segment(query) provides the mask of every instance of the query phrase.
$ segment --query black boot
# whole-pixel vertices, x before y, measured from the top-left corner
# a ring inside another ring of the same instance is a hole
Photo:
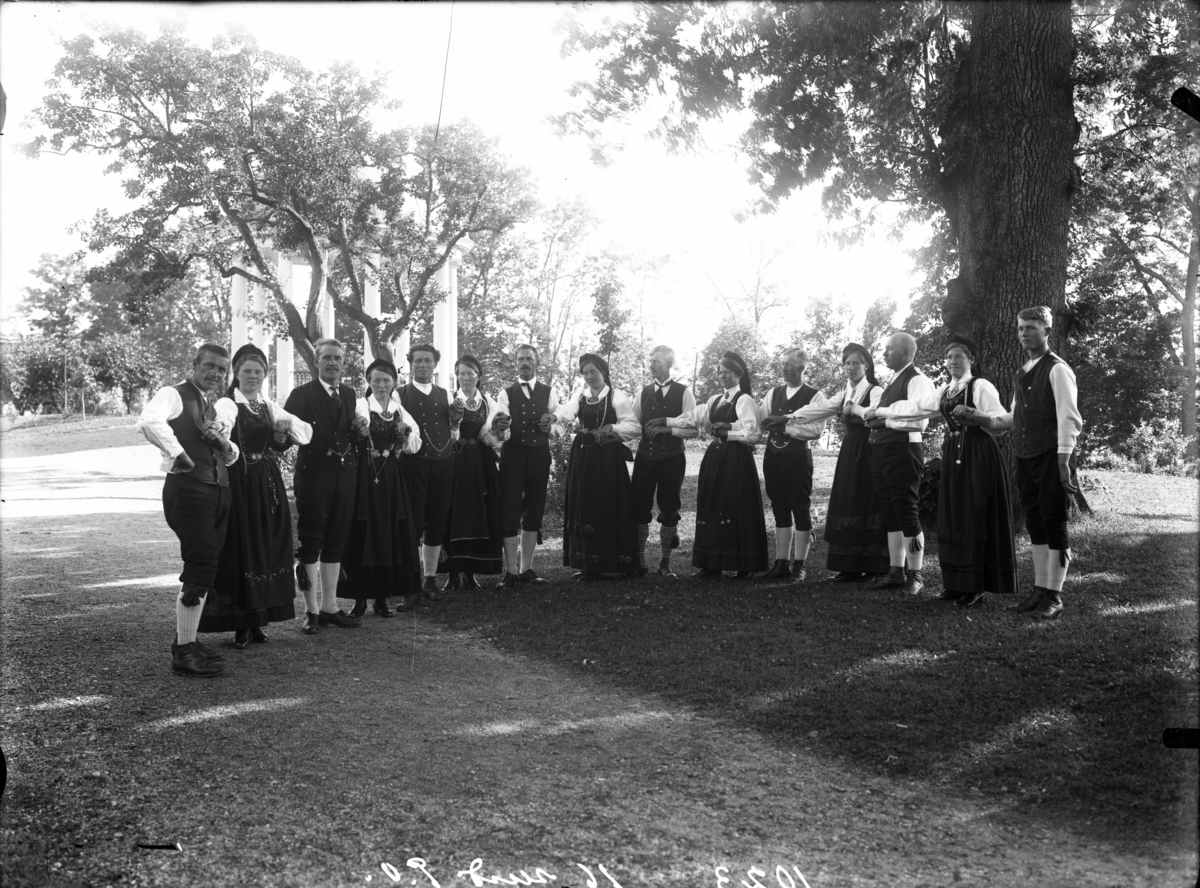
[[[791,576],[787,560],[785,559],[776,559],[772,568],[764,575],[763,579],[768,580],[787,579]]]
[[[387,598],[379,598],[375,600],[374,607],[374,613],[378,616],[384,618],[390,618],[393,616],[392,612],[388,607]]]
[[[366,599],[361,599],[357,599],[350,613],[351,617],[362,617],[366,611]]]
[[[472,590],[476,590],[481,587],[472,571],[464,571],[462,574],[462,584],[465,589]]]
[[[448,574],[448,578],[446,583],[441,590],[444,593],[458,591],[461,585],[460,575],[457,571],[453,571]]]
[[[223,673],[225,663],[209,660],[202,655],[196,642],[181,645],[177,644],[172,644],[172,668],[176,673],[191,675],[199,677],[210,677]]]

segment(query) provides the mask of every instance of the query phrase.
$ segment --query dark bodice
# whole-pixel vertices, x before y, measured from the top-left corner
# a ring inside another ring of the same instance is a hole
[[[382,414],[371,411],[370,416],[370,425],[369,432],[371,444],[371,448],[377,451],[391,451],[395,449],[397,444],[396,437],[395,414],[389,414],[386,419]]]
[[[256,464],[263,456],[272,454],[271,445],[274,429],[265,403],[259,400],[257,411],[246,403],[237,403],[238,415],[231,438],[241,451],[242,457],[248,465]]]
[[[460,440],[467,441],[478,439],[482,431],[487,416],[488,404],[482,393],[477,393],[478,406],[475,410],[465,409],[459,426]]]
[[[612,390],[611,387],[605,398],[595,404],[589,404],[586,396],[581,396],[577,417],[581,429],[594,430],[606,424],[615,423],[616,419],[615,409],[612,403]]]
[[[745,393],[740,391],[727,403],[722,404],[720,399],[713,403],[710,409],[710,415],[709,419],[710,423],[723,422],[735,425],[738,421],[736,406],[738,401]]]

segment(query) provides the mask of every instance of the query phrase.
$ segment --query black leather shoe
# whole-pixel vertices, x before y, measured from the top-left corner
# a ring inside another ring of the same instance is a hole
[[[657,574],[662,577],[667,578],[676,579],[677,575],[671,570],[669,557],[661,559],[657,570]]]
[[[882,574],[869,581],[868,585],[873,588],[900,588],[906,584],[906,579],[904,567],[890,567],[888,574]]]
[[[360,618],[366,613],[366,599],[357,599],[350,613],[350,617]]]
[[[416,594],[405,595],[400,597],[400,601],[395,608],[395,612],[404,612],[414,610],[419,604],[420,600],[420,596]]]
[[[786,579],[790,578],[790,571],[786,559],[776,559],[772,568],[764,575],[763,579],[770,580]]]
[[[917,570],[905,570],[905,582],[902,588],[906,594],[913,595],[918,595],[922,590],[924,585],[921,571]]]
[[[722,577],[722,572],[717,569],[702,569],[693,574],[693,578],[700,579],[718,579]]]
[[[360,626],[362,621],[357,618],[349,616],[344,611],[340,610],[333,612],[325,612],[323,611],[318,614],[318,621],[320,625],[325,626],[331,625],[343,628],[356,628]]]
[[[270,639],[266,632],[259,627],[252,627],[250,630],[250,641],[257,644],[268,643]]]
[[[197,642],[182,645],[172,644],[172,668],[175,673],[204,677],[210,677],[222,673],[224,669],[224,663],[210,660],[201,653]]]
[[[318,614],[310,612],[306,612],[303,617],[302,626],[302,631],[306,634],[313,635],[317,634],[319,622]]]
[[[945,589],[935,597],[936,600],[951,601],[957,602],[963,597],[963,593],[956,591]]]
[[[442,593],[449,593],[459,590],[461,583],[460,573],[456,572],[451,572],[448,576],[447,582],[441,589]]]
[[[863,574],[852,572],[839,572],[832,580],[832,582],[841,583],[860,582],[863,578]]]
[[[510,572],[506,572],[498,584],[497,588],[504,590],[516,590],[520,584],[520,577],[516,574]]]
[[[959,607],[968,608],[976,606],[982,601],[985,594],[983,591],[976,593],[970,593],[959,595],[955,601],[955,605]]]
[[[205,645],[197,639],[194,643],[202,656],[211,661],[218,662],[225,660],[225,655],[221,652]],[[178,644],[178,636],[172,644]]]
[[[542,578],[531,568],[519,574],[520,582],[524,584],[537,585],[544,585],[548,583],[547,579]]]
[[[791,577],[799,582],[805,582],[807,574],[805,565],[803,561],[793,561],[791,567]]]
[[[423,581],[421,592],[422,597],[432,601],[439,601],[443,599],[444,595],[438,588],[436,578],[432,576],[426,576]]]
[[[650,571],[649,567],[643,563],[630,572],[629,576],[637,577],[640,578],[648,575]]]
[[[465,570],[462,575],[462,584],[465,589],[472,590],[476,590],[480,588],[480,584],[473,573]]]
[[[391,618],[393,615],[392,611],[388,608],[387,600],[385,598],[375,599],[374,612],[377,616],[384,618]]]
[[[1030,612],[1037,608],[1041,601],[1047,590],[1041,587],[1034,586],[1032,591],[1029,596],[1013,607],[1009,608],[1010,611],[1019,613]]]
[[[1044,589],[1044,594],[1038,606],[1029,612],[1031,617],[1041,620],[1049,620],[1057,618],[1064,609],[1059,592]]]
[[[236,649],[242,649],[246,647],[249,642],[249,630],[236,630],[233,642],[233,647]]]

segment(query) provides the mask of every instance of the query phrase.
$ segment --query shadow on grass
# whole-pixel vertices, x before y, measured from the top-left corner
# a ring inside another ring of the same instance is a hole
[[[580,586],[561,568],[538,567],[553,582],[547,592],[467,593],[428,609],[433,619],[455,629],[474,632],[510,650],[590,673],[607,682],[663,697],[752,729],[787,747],[811,751],[878,774],[923,780],[964,795],[984,794],[1023,820],[1034,818],[1108,840],[1195,839],[1197,753],[1164,748],[1163,728],[1196,726],[1195,533],[1157,534],[1135,541],[1091,527],[1094,551],[1076,560],[1082,579],[1067,582],[1064,617],[1048,624],[1005,612],[999,595],[968,611],[930,597],[941,585],[936,560],[927,566],[927,594],[919,598],[824,580],[824,543],[815,543],[809,561],[810,579],[802,588],[753,580],[694,581],[687,578],[688,539],[674,563],[682,578],[670,583],[657,577]],[[1104,570],[1147,561],[1191,576],[1192,583],[1158,583],[1134,570],[1120,585],[1106,582]],[[1032,575],[1027,553],[1020,559],[1023,578]]]

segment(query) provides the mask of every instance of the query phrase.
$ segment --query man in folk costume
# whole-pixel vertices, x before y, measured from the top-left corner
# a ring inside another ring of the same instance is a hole
[[[924,548],[924,536],[919,519],[918,502],[923,463],[922,434],[929,420],[905,420],[876,418],[876,407],[855,406],[851,411],[865,420],[870,428],[871,457],[875,486],[888,535],[889,573],[869,582],[872,586],[888,588],[903,588],[908,594],[917,595],[923,587],[922,573]],[[884,351],[884,363],[897,374],[883,392],[878,407],[885,407],[897,401],[933,396],[935,389],[932,382],[913,365],[917,350],[915,338],[904,332],[896,332],[887,339]]]
[[[781,372],[785,383],[769,390],[760,403],[760,413],[764,418],[762,425],[767,434],[763,468],[764,483],[774,516],[776,540],[776,557],[774,565],[764,578],[770,580],[794,577],[802,582],[806,576],[805,562],[810,548],[812,532],[811,505],[813,461],[808,441],[819,436],[823,422],[812,423],[810,439],[804,434],[810,430],[794,422],[794,416],[820,393],[803,381],[808,358],[804,348],[791,347],[781,353]],[[790,566],[787,559],[794,539],[796,560]]]
[[[660,559],[657,574],[670,578],[677,577],[670,569],[670,551],[680,545],[677,527],[680,520],[681,490],[686,471],[685,439],[699,437],[698,429],[668,427],[668,418],[694,414],[696,404],[691,388],[670,378],[675,356],[670,347],[659,345],[650,353],[649,368],[654,381],[645,387],[633,404],[634,415],[642,429],[633,468],[632,491],[638,546],[638,577],[647,574],[649,570],[645,563],[645,551],[656,493],[659,512]]]
[[[167,523],[179,539],[183,570],[179,578],[182,585],[176,604],[176,640],[172,647],[172,668],[177,673],[206,677],[222,673],[224,656],[199,642],[196,636],[205,601],[216,579],[220,553],[225,538],[231,504],[227,467],[238,460],[239,450],[228,438],[237,414],[217,415],[210,397],[222,390],[229,365],[229,352],[217,344],[201,344],[194,359],[192,377],[176,385],[161,388],[146,405],[136,429],[163,454],[161,468],[166,473],[162,502]]]
[[[433,383],[433,375],[440,358],[440,352],[430,344],[412,346],[407,356],[410,368],[410,380],[399,392],[400,403],[418,424],[422,446],[414,456],[405,456],[401,463],[408,487],[416,535],[421,538],[421,559],[423,571],[422,597],[435,601],[444,598],[436,583],[437,569],[453,497],[455,444],[463,414],[463,405],[452,398],[449,392]]]
[[[495,437],[503,442],[499,470],[501,513],[501,527],[506,568],[499,587],[513,589],[520,583],[538,585],[547,583],[532,567],[544,514],[551,466],[550,437],[561,435],[562,430],[555,420],[554,412],[558,407],[558,399],[552,388],[536,379],[540,353],[534,345],[522,344],[516,349],[517,382],[498,392],[496,409],[492,415],[490,429]],[[520,548],[518,568],[518,543]]]
[[[297,514],[297,584],[305,599],[304,634],[316,634],[319,626],[358,627],[361,621],[338,608],[337,587],[341,570],[341,558],[353,516],[356,480],[356,455],[353,433],[365,434],[369,423],[355,414],[355,390],[341,382],[344,369],[344,350],[338,339],[324,338],[315,343],[318,378],[291,390],[284,409],[313,427],[311,442],[298,447],[293,483]],[[318,599],[317,582],[319,573],[321,593]]]
[[[1055,619],[1063,610],[1061,594],[1071,555],[1067,531],[1069,496],[1078,490],[1071,477],[1070,459],[1083,423],[1077,404],[1077,381],[1071,368],[1049,349],[1048,337],[1053,324],[1051,308],[1040,306],[1021,310],[1017,317],[1017,334],[1028,359],[1016,375],[1011,413],[993,416],[971,412],[962,419],[968,423],[1011,432],[1016,454],[1016,481],[1033,551],[1035,585],[1031,594],[1011,610],[1028,613],[1036,619]]]

